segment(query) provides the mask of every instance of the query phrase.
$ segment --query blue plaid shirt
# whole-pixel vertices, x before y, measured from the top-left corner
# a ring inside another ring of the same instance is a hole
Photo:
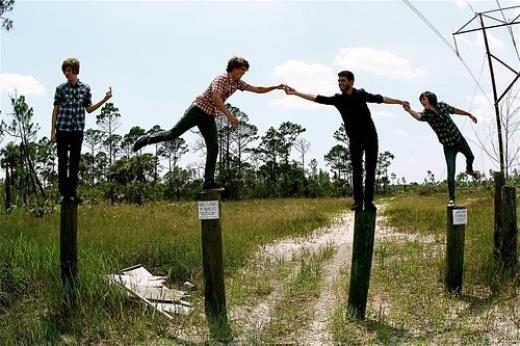
[[[90,86],[79,81],[74,85],[68,82],[59,85],[56,89],[54,101],[54,106],[59,106],[59,110],[56,121],[56,129],[62,131],[83,131],[85,126],[85,107],[92,105]]]

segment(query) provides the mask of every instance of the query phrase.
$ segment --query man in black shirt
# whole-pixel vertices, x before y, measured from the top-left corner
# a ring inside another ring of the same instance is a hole
[[[302,93],[290,87],[286,87],[286,93],[289,95],[295,95],[310,101],[335,106],[339,111],[342,117],[349,140],[349,147],[351,155],[353,174],[353,180],[354,202],[351,208],[353,211],[361,210],[363,201],[366,210],[377,210],[373,203],[375,176],[378,152],[378,141],[377,132],[371,117],[367,102],[374,103],[409,105],[408,101],[403,101],[369,93],[362,89],[357,89],[353,88],[354,82],[354,76],[352,72],[348,71],[342,71],[338,73],[338,84],[341,94],[336,94],[329,97]],[[362,177],[363,173],[362,160],[365,152],[365,169],[366,173],[365,182],[365,191],[363,191]]]

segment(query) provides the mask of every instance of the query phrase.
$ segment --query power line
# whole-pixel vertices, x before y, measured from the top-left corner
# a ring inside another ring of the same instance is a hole
[[[520,62],[520,56],[513,33],[511,26],[508,26],[508,30],[510,34],[517,56]],[[496,0],[496,2],[499,8],[501,13],[504,20],[505,21],[507,22],[504,12],[498,0]]]
[[[488,98],[486,93],[473,73],[467,64],[460,55],[457,49],[453,47],[440,31],[408,0],[402,0],[412,11],[418,15],[421,20],[444,42],[455,54],[461,62],[476,84],[491,105],[494,103]]]

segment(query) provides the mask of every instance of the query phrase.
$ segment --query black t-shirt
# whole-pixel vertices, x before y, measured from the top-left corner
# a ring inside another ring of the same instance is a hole
[[[320,95],[316,96],[315,102],[322,104],[333,105],[338,109],[344,122],[347,134],[350,140],[359,140],[371,135],[377,136],[377,134],[367,103],[383,103],[383,96],[371,94],[362,89],[356,89],[354,88],[351,95],[343,94],[336,94],[333,96],[328,97]]]

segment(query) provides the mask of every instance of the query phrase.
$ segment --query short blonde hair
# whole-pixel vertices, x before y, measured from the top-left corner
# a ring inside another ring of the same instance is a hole
[[[62,72],[65,73],[66,68],[70,67],[75,74],[79,74],[80,67],[80,63],[78,59],[74,58],[69,58],[65,60],[64,60],[62,64]]]

